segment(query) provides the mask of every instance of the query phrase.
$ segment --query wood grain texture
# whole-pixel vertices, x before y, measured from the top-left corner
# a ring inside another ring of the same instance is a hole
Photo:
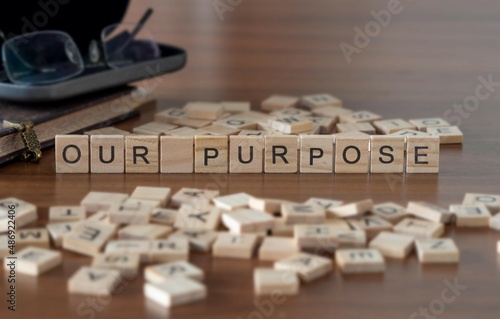
[[[500,5],[496,0],[475,1],[459,0],[425,1],[402,1],[403,9],[360,54],[353,54],[351,63],[347,64],[339,47],[340,42],[353,43],[354,27],[362,27],[373,19],[369,12],[387,8],[386,0],[361,1],[333,0],[244,1],[220,21],[210,1],[172,1],[150,0],[155,12],[148,27],[160,42],[176,44],[189,50],[189,62],[185,70],[165,76],[155,91],[158,96],[157,111],[192,101],[249,100],[255,109],[269,95],[282,94],[299,96],[326,92],[340,98],[347,109],[372,111],[387,118],[413,119],[441,116],[450,109],[464,135],[464,145],[441,145],[439,174],[75,174],[55,175],[53,150],[46,151],[40,164],[20,163],[0,167],[0,197],[15,196],[38,205],[41,223],[46,223],[48,207],[56,205],[76,205],[90,190],[131,193],[138,185],[172,187],[173,194],[182,187],[217,188],[222,194],[245,192],[257,196],[302,202],[313,196],[350,202],[370,197],[377,203],[391,201],[404,206],[410,200],[430,202],[444,207],[462,201],[465,192],[497,194],[500,174],[498,141],[500,110],[500,90],[496,88],[466,119],[453,112],[453,105],[474,94],[480,76],[500,81],[500,50],[498,13]],[[353,318],[406,318],[440,296],[447,280],[469,286],[454,302],[448,305],[438,319],[496,319],[500,310],[498,299],[499,275],[496,248],[500,233],[489,229],[473,230],[446,227],[445,235],[453,237],[461,253],[459,265],[420,266],[415,254],[404,261],[387,260],[385,276],[342,276],[334,266],[334,272],[315,282],[301,286],[299,295],[275,306],[271,318]],[[228,318],[248,318],[254,310],[253,271],[254,267],[273,267],[271,262],[213,258],[201,253],[193,253],[189,261],[205,271],[208,299],[168,311],[144,301],[142,278],[134,279],[97,314],[96,318],[128,319],[145,318]],[[17,318],[83,318],[75,310],[87,297],[67,294],[66,282],[81,265],[90,265],[91,258],[63,251],[63,267],[57,267],[33,281],[25,279],[18,282],[20,304],[15,314],[8,313],[3,302],[0,308],[0,317]],[[154,109],[119,126],[125,130],[152,121]],[[6,283],[3,271],[0,275],[2,294]],[[144,10],[133,7],[131,13],[139,16]]]

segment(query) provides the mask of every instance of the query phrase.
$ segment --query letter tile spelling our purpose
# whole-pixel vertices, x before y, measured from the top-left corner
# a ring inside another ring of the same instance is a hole
[[[441,118],[427,118],[423,119],[410,119],[409,122],[410,123],[416,126],[418,131],[426,132],[428,127],[447,127],[451,126],[449,123]]]
[[[456,126],[452,126],[448,127],[428,127],[426,132],[432,135],[437,136],[440,138],[440,144],[461,144],[463,141],[463,134],[460,129]]]
[[[274,224],[274,218],[267,213],[255,210],[247,209],[240,209],[233,212],[222,213],[222,221],[224,225],[229,229],[231,233],[253,233],[262,231],[266,231],[273,228]]]
[[[485,204],[492,214],[494,214],[500,211],[500,195],[494,194],[467,193],[465,195],[462,203],[465,205],[470,205],[474,204],[481,203]]]
[[[370,143],[370,136],[366,135],[367,136],[357,136],[341,137],[337,136],[335,140],[335,173],[368,173],[370,157],[369,147]]]
[[[389,232],[383,231],[385,232],[381,232],[370,242],[369,247],[379,250],[384,257],[402,259],[406,258],[414,249],[414,237],[410,235],[401,234]]]
[[[49,208],[49,222],[68,222],[82,220],[86,218],[86,209],[82,206],[53,206]]]
[[[161,152],[160,169],[160,173],[193,173],[194,169],[194,155],[193,150],[194,144],[194,140],[193,136],[160,136],[160,154]]]
[[[90,191],[81,202],[81,206],[84,206],[87,212],[94,213],[100,211],[106,211],[110,209],[113,204],[121,204],[129,197],[128,194],[122,193],[97,192],[96,192]]]
[[[213,246],[213,256],[218,257],[223,257],[243,259],[251,259],[254,251],[257,244],[258,239],[257,235],[253,234],[241,234],[219,233],[219,234]]]
[[[438,223],[430,221],[417,219],[413,218],[405,218],[393,227],[394,232],[399,233],[405,234],[412,235],[417,238],[437,238],[443,235],[444,231],[444,226],[442,223]]]
[[[333,173],[333,138],[329,135],[300,135],[300,173]]]
[[[458,263],[460,255],[457,247],[454,242],[452,238],[441,238],[439,239],[417,239],[415,243],[417,252],[418,258],[421,263]]]
[[[12,197],[0,199],[0,233],[4,233],[8,231],[8,221],[11,219],[8,217],[15,213],[15,218],[16,228],[18,229],[27,225],[38,219],[37,211],[37,207],[34,205],[25,201]]]
[[[341,108],[342,106],[342,101],[336,97],[333,96],[329,94],[314,94],[312,95],[307,95],[302,97],[299,102],[301,106],[310,109],[312,109],[325,106],[331,106]]]
[[[56,135],[55,140],[55,151],[56,173],[88,173],[90,168],[89,161],[90,157],[89,152],[89,135]]]
[[[298,104],[299,100],[297,97],[288,96],[280,95],[273,95],[261,102],[261,110],[270,112],[287,108],[295,107]]]
[[[135,188],[135,189],[130,198],[136,199],[160,201],[161,207],[165,207],[170,199],[171,193],[171,189],[166,187],[151,187],[139,186]]]
[[[457,227],[488,227],[490,222],[491,215],[489,210],[485,205],[481,203],[470,205],[450,205],[450,211],[455,217],[455,223]]]
[[[265,237],[262,243],[259,248],[258,255],[259,260],[274,261],[285,258],[298,253],[299,252],[299,248],[293,238],[283,237],[277,237],[274,236],[270,237]]]
[[[126,173],[159,173],[159,140],[157,136],[137,135],[125,136],[125,169]]]
[[[342,272],[347,274],[354,273],[380,273],[385,271],[385,262],[384,258],[380,252],[376,249],[341,249],[336,251],[335,255],[335,259],[338,266]]]
[[[417,217],[438,223],[448,223],[451,221],[452,213],[448,210],[442,207],[432,204],[425,202],[421,202],[409,201],[406,209],[408,213]]]
[[[124,135],[92,135],[90,138],[90,173],[125,173],[125,158]]]
[[[71,293],[101,296],[111,295],[114,290],[118,285],[120,281],[120,272],[114,269],[105,269],[83,266],[68,280],[68,291]]]
[[[63,248],[78,253],[91,256],[99,253],[107,241],[115,235],[116,231],[116,226],[99,222],[86,220],[81,222],[73,228],[74,229],[63,238]]]
[[[273,135],[271,136],[265,136],[265,150],[264,169],[266,173],[296,173],[298,170],[298,150],[299,146],[298,137],[294,135]]]
[[[371,136],[370,153],[370,173],[404,173],[405,155],[405,138],[401,136],[377,135]]]
[[[28,247],[19,251],[15,254],[16,260],[16,270],[18,273],[32,276],[38,276],[56,267],[62,263],[62,256],[60,252],[52,250],[35,247]],[[8,258],[4,258],[4,264],[5,270],[10,270],[10,264],[12,260]]]
[[[254,271],[254,290],[256,295],[275,295],[278,290],[281,295],[294,295],[298,294],[299,290],[299,280],[296,273],[290,270],[278,270],[270,268],[256,268]]]
[[[172,196],[171,200],[171,204],[176,207],[180,207],[183,204],[188,204],[192,206],[196,206],[208,204],[210,200],[220,195],[218,190],[214,190],[190,188],[181,188],[177,193]]]
[[[176,228],[185,229],[215,230],[217,229],[220,223],[221,209],[211,205],[207,204],[195,207],[185,204],[180,207],[177,216],[176,221],[174,225]]]
[[[198,281],[203,281],[204,277],[204,273],[203,270],[188,262],[184,261],[177,261],[173,262],[165,263],[152,266],[146,267],[144,271],[144,275],[147,282],[152,283],[162,283],[171,278],[176,277],[184,277],[192,279]]]
[[[119,271],[121,275],[127,278],[132,278],[138,275],[140,263],[140,258],[139,254],[127,253],[106,253],[104,254],[98,254],[94,256],[91,266],[96,268],[109,269],[114,269]]]
[[[201,136],[195,136],[195,145],[194,149],[195,159],[195,173],[228,173],[228,136]]]
[[[284,270],[291,271],[295,272],[302,281],[306,282],[310,282],[316,279],[326,275],[331,272],[333,267],[332,260],[327,258],[311,254],[305,253],[298,253],[298,254],[279,260],[274,263],[274,269],[279,270]]]
[[[352,217],[360,216],[372,210],[373,206],[373,202],[372,199],[366,199],[360,201],[354,202],[331,208],[331,213],[335,215],[337,218],[341,218]]]
[[[439,142],[439,137],[435,136],[407,136],[406,139],[407,154],[406,169],[406,173],[439,173],[439,153],[440,149]]]
[[[312,204],[304,204],[284,203],[281,210],[286,224],[315,224],[325,222],[326,216],[324,208],[318,205]]]
[[[249,136],[239,135],[237,136],[230,136],[230,165],[229,169],[231,173],[263,173],[264,149],[264,140],[263,136]]]
[[[199,230],[181,229],[171,235],[169,238],[174,238],[178,237],[187,239],[190,245],[190,249],[195,251],[206,252],[210,252],[214,243],[218,236],[218,232],[214,231],[206,230]]]
[[[229,211],[237,209],[244,208],[248,207],[248,204],[251,197],[249,194],[241,192],[243,193],[238,193],[217,197],[212,199],[212,200],[216,207]]]
[[[149,299],[164,307],[170,307],[189,303],[206,298],[207,292],[206,287],[202,284],[186,277],[172,277],[159,284],[148,283],[144,284],[144,294],[148,300]]]
[[[373,122],[373,125],[376,127],[377,133],[384,134],[391,134],[399,131],[406,130],[416,130],[416,126],[402,119],[388,119],[386,120],[382,120]]]
[[[394,224],[409,216],[406,210],[406,208],[402,206],[392,202],[387,202],[374,205],[372,209],[372,213],[381,217],[385,219]]]

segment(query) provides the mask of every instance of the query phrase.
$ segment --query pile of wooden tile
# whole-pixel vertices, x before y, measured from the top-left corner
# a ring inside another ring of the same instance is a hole
[[[254,272],[255,295],[265,295],[277,291],[283,294],[298,294],[300,282],[307,283],[333,271],[334,262],[342,273],[382,273],[390,259],[406,259],[415,249],[420,263],[459,263],[459,250],[452,238],[442,238],[446,223],[459,227],[489,227],[500,231],[500,195],[467,193],[462,203],[451,205],[448,209],[425,202],[409,202],[406,207],[390,202],[374,204],[370,198],[350,203],[330,199],[311,198],[302,204],[278,199],[257,198],[245,193],[220,196],[219,191],[185,188],[180,189],[172,197],[170,188],[148,187],[137,187],[132,194],[118,193],[90,192],[78,206],[51,207],[47,227],[24,228],[37,219],[37,211],[34,205],[15,198],[0,199],[0,233],[8,232],[9,212],[16,211],[17,231],[0,236],[0,257],[5,257],[5,270],[10,271],[11,256],[15,252],[18,273],[38,276],[62,264],[61,249],[93,258],[91,266],[83,266],[68,279],[68,292],[83,294],[112,294],[121,281],[134,279],[143,268],[144,294],[155,302],[168,307],[201,299],[207,295],[204,271],[188,261],[191,253],[211,254],[213,258],[251,259],[256,255],[260,261],[273,261],[273,267],[257,267]]]
[[[132,133],[114,128],[106,128],[88,132],[84,135],[60,135],[56,137],[56,172],[61,173],[238,173],[402,173],[437,173],[439,169],[439,158],[440,144],[462,143],[463,135],[459,128],[440,118],[427,118],[404,120],[400,118],[383,119],[380,115],[365,110],[355,111],[343,107],[340,100],[328,94],[318,94],[301,97],[272,96],[260,103],[262,112],[252,111],[249,102],[189,102],[182,108],[170,108],[155,114],[154,121],[135,127]]]

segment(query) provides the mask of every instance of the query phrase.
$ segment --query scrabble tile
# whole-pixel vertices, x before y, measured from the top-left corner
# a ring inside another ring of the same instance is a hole
[[[90,191],[81,202],[80,205],[85,207],[86,211],[92,213],[100,211],[106,211],[110,209],[113,204],[121,204],[129,197],[128,194],[122,193],[98,192]]]
[[[121,239],[159,239],[166,238],[172,231],[172,227],[167,226],[163,225],[148,224],[144,225],[129,225],[123,228],[118,231],[118,237]]]
[[[463,134],[460,129],[456,126],[451,126],[447,127],[428,127],[426,132],[434,136],[438,136],[440,140],[440,144],[462,144],[463,140]]]
[[[294,107],[298,105],[299,100],[297,97],[280,95],[273,95],[261,102],[261,110],[270,112],[283,109],[288,108]]]
[[[159,284],[164,282],[169,279],[176,277],[190,278],[190,279],[198,281],[203,281],[204,278],[204,274],[203,270],[188,262],[184,261],[177,261],[173,262],[165,263],[152,266],[146,267],[144,271],[145,280],[150,283]]]
[[[62,247],[63,239],[66,234],[70,233],[73,229],[78,223],[78,221],[74,221],[76,222],[62,222],[50,223],[46,225],[46,228],[48,232],[54,246],[59,248]]]
[[[370,150],[370,173],[404,173],[405,153],[405,138],[401,136],[372,135],[370,138],[371,139]]]
[[[410,119],[409,122],[410,123],[416,126],[418,131],[426,132],[428,127],[449,127],[450,125],[449,123],[441,118],[427,118],[423,119]]]
[[[409,201],[406,210],[410,214],[420,218],[438,223],[448,223],[451,221],[452,213],[448,210],[442,207],[425,202],[419,201],[421,202]]]
[[[319,107],[328,106],[338,107],[338,108],[342,107],[342,101],[336,97],[329,94],[312,94],[314,95],[309,95],[303,96],[300,100],[300,105],[303,107],[310,109],[319,108]]]
[[[298,247],[299,246],[302,249],[318,251],[324,250],[331,251],[338,247],[338,244],[336,240],[338,232],[338,228],[334,226],[327,224],[316,224],[310,225],[300,224],[294,226],[294,238]]]
[[[31,246],[42,248],[50,248],[50,241],[48,231],[44,228],[28,228],[26,229],[21,229],[16,231],[16,250],[24,249],[22,248],[26,247]]]
[[[139,273],[140,258],[139,254],[129,253],[105,253],[95,255],[92,261],[91,267],[103,269],[114,269],[119,271],[121,275],[127,278],[134,278]]]
[[[500,230],[500,214],[496,214],[496,215],[490,218],[489,224],[490,228],[497,230]]]
[[[122,135],[122,136],[131,134],[130,133],[130,132],[120,129],[113,127],[106,127],[102,128],[89,131],[84,132],[85,135],[93,136],[94,135],[98,135],[96,136],[103,135]]]
[[[270,124],[272,129],[283,133],[290,134],[305,132],[312,129],[313,123],[310,121],[300,117],[294,116],[288,116],[286,117],[280,117],[272,120]]]
[[[254,251],[256,247],[258,239],[257,235],[253,234],[241,234],[219,233],[218,237],[213,245],[213,256],[218,257],[224,257],[242,259],[251,259]]]
[[[88,173],[90,168],[89,161],[90,157],[89,152],[89,135],[56,135],[55,140],[55,151],[56,173]]]
[[[457,227],[488,227],[490,220],[491,216],[490,212],[486,206],[482,203],[478,203],[473,205],[449,205],[449,211],[455,216],[455,223]]]
[[[333,138],[329,135],[300,135],[300,173],[333,173]]]
[[[388,135],[393,136],[431,136],[431,134],[425,132],[409,129],[405,129],[403,130],[397,131],[393,133],[388,134]]]
[[[402,259],[406,258],[413,250],[414,246],[414,237],[410,235],[401,234],[383,231],[381,232],[370,242],[369,247],[378,250],[384,257]]]
[[[368,173],[368,170],[370,158],[369,145],[370,147],[370,137],[367,135],[366,137],[362,136],[340,137],[337,136],[335,140],[335,173]]]
[[[326,213],[326,217],[329,218],[336,218],[336,215],[333,214],[333,209],[342,205],[343,201],[320,198],[312,197],[310,199],[303,203],[307,205],[312,204],[318,205],[324,208]]]
[[[179,119],[182,119],[186,118],[186,111],[179,108],[169,108],[167,109],[162,111],[155,114],[154,117],[154,121],[158,122],[167,123],[172,123]]]
[[[283,216],[286,224],[315,224],[325,222],[326,216],[324,208],[318,205],[312,204],[303,204],[287,203],[283,203],[281,211]]]
[[[287,201],[279,199],[262,198],[252,197],[249,200],[248,204],[250,208],[256,210],[263,211],[270,214],[279,213],[281,213],[281,208],[282,204],[287,202]]]
[[[289,237],[293,237],[294,231],[294,225],[285,223],[284,218],[280,217],[281,218],[275,218],[275,221],[274,226],[271,232],[272,236]]]
[[[195,173],[228,173],[228,136],[195,136],[195,146],[194,150],[195,158]]]
[[[365,247],[367,241],[367,237],[365,231],[359,230],[344,230],[332,229],[332,235],[331,237],[334,244],[339,248],[352,248]]]
[[[218,234],[216,231],[204,230],[181,229],[176,232],[172,234],[169,238],[174,238],[178,237],[187,239],[190,245],[190,249],[195,251],[206,252],[210,252],[214,243],[217,238]]]
[[[341,231],[347,231],[351,230],[351,228],[349,224],[346,219],[332,218],[328,218],[325,222],[325,223],[334,228]]]
[[[149,262],[154,263],[164,262],[183,261],[187,261],[189,257],[189,242],[187,239],[178,237],[176,238],[160,239],[151,241],[151,248],[149,256]]]
[[[258,259],[268,261],[274,261],[288,257],[293,255],[299,252],[299,248],[293,238],[281,237],[277,237],[273,236],[271,237],[265,237],[262,242],[259,248],[258,255]]]
[[[366,231],[366,235],[369,240],[375,237],[379,233],[383,231],[392,231],[393,225],[389,222],[382,218],[376,215],[368,215],[366,216],[349,219],[349,223],[353,229],[358,230]]]
[[[116,226],[107,224],[100,222],[86,220],[81,222],[73,228],[71,232],[65,235],[63,239],[63,248],[75,252],[85,255],[93,256],[101,251],[107,241],[111,239],[116,234]]]
[[[162,283],[158,284],[148,283],[144,283],[144,293],[147,299],[149,299],[164,307],[170,307],[194,302],[206,298],[207,292],[206,287],[201,283],[185,277],[174,277],[166,280]]]
[[[224,112],[235,113],[240,113],[247,112],[251,110],[251,103],[247,101],[222,101],[221,104],[224,110]]]
[[[297,295],[299,291],[299,280],[296,273],[290,270],[280,270],[269,268],[256,268],[254,271],[254,290],[256,295],[274,295],[278,292],[282,295]]]
[[[331,213],[338,218],[355,217],[360,216],[372,210],[373,206],[373,201],[370,199],[366,199],[360,201],[354,202],[331,208]]]
[[[90,173],[124,173],[125,169],[125,156],[124,135],[92,135],[90,138]]]
[[[437,238],[441,236],[444,232],[444,227],[442,223],[438,223],[430,221],[411,218],[405,218],[393,227],[394,232],[399,233],[411,235],[417,238]]]
[[[336,139],[339,138],[348,138],[352,137],[359,138],[370,138],[370,135],[367,134],[359,131],[347,131],[349,132],[345,132],[332,134],[333,144],[336,144]]]
[[[320,132],[318,133],[323,134],[328,134],[332,132],[334,130],[335,126],[335,122],[334,118],[325,117],[311,116],[305,116],[304,118],[309,120],[313,122],[313,126],[315,125],[319,126]]]
[[[134,134],[159,136],[170,130],[177,128],[177,126],[175,125],[161,122],[157,122],[153,121],[154,122],[149,122],[136,127],[132,130]]]
[[[82,220],[86,218],[86,209],[82,206],[54,206],[49,208],[49,222],[68,222]]]
[[[406,173],[439,173],[439,154],[440,150],[439,143],[439,137],[435,136],[407,136],[406,139],[407,152]]]
[[[372,135],[373,134],[375,134],[375,128],[370,123],[366,122],[362,122],[360,123],[339,123],[336,125],[337,129],[337,132],[342,132],[357,131]]]
[[[292,135],[288,136],[282,135],[277,135],[275,136],[265,136],[265,152],[264,169],[266,173],[296,173],[298,170],[298,150],[299,146],[298,137]]]
[[[93,214],[85,220],[92,221],[101,222],[107,224],[112,224],[110,221],[108,211],[101,211]]]
[[[10,216],[15,216],[15,222],[16,230],[31,223],[38,218],[37,211],[37,207],[32,204],[14,197],[0,199],[0,233],[4,233],[8,231]]]
[[[266,231],[273,228],[274,224],[274,220],[272,216],[264,212],[259,211],[250,209],[239,209],[232,212],[222,213],[222,221],[224,225],[229,229],[231,233],[253,233],[262,231]]]
[[[374,249],[341,249],[335,252],[335,257],[336,263],[342,272],[346,274],[357,273],[381,273],[385,271],[385,262],[384,258],[378,250]]]
[[[298,254],[279,260],[274,263],[274,269],[278,270],[282,270],[291,271],[295,272],[300,279],[305,282],[310,282],[316,279],[326,275],[332,271],[333,266],[331,260],[327,258],[311,254],[305,253],[298,253]]]
[[[102,296],[109,296],[119,284],[121,280],[119,271],[114,269],[105,269],[83,266],[68,280],[68,289],[69,293]]]
[[[28,247],[23,249],[22,249],[15,254],[16,260],[8,259],[11,257],[4,258],[4,269],[7,271],[11,270],[11,267],[14,267],[17,273],[32,276],[38,276],[58,266],[62,263],[62,256],[60,252],[52,250],[35,247]]]
[[[371,211],[374,214],[381,217],[394,224],[409,216],[406,210],[406,208],[402,206],[392,202],[386,202],[374,205]]]
[[[173,226],[175,222],[177,215],[178,211],[174,209],[160,208],[155,208],[151,211],[150,218],[150,222],[153,223],[166,225]]]
[[[180,126],[184,126],[197,129],[210,125],[212,122],[212,120],[193,119],[183,118],[184,119],[179,119],[173,122],[173,124]],[[171,134],[173,134],[172,131]]]
[[[459,251],[452,238],[441,238],[439,239],[417,239],[415,242],[417,254],[420,263],[459,263]]]
[[[242,129],[221,125],[212,123],[211,125],[200,128],[199,130],[205,132],[209,133],[209,135],[224,135],[228,136],[231,135],[237,135],[241,130]]]
[[[124,203],[122,204],[114,204],[108,211],[109,221],[114,224],[135,224],[139,225],[144,224],[148,224],[153,207],[148,205],[144,205],[140,203],[136,204],[128,204]]]
[[[181,188],[177,193],[172,196],[171,200],[171,204],[176,207],[180,207],[183,204],[187,204],[193,206],[197,206],[207,204],[211,201],[210,200],[220,195],[218,190],[203,189],[189,188]]]
[[[473,205],[479,203],[485,204],[492,214],[494,214],[500,211],[500,195],[492,194],[469,193],[466,193],[464,197],[463,204],[466,205]]]
[[[164,136],[189,137],[194,138],[195,135],[209,135],[209,133],[208,132],[204,132],[194,128],[188,127],[181,127],[165,132]],[[160,136],[160,142],[161,140],[163,136]],[[193,146],[194,144],[194,139],[193,141]]]
[[[159,140],[157,136],[137,135],[125,137],[125,173],[158,173],[159,169]]]
[[[194,169],[194,153],[193,149],[194,145],[194,140],[193,136],[160,136],[160,150],[161,154],[160,169],[160,173],[193,173]]]
[[[181,229],[191,229],[210,230],[214,230],[218,228],[220,223],[221,209],[211,205],[206,204],[195,207],[183,203],[178,212],[174,226]]]
[[[135,189],[130,198],[136,199],[160,201],[162,207],[165,207],[170,199],[171,193],[171,189],[166,187],[151,187],[139,186],[135,188]]]
[[[122,239],[118,240],[110,240],[106,245],[105,250],[105,254],[135,255],[139,256],[140,262],[148,262],[150,257],[151,245],[151,241],[144,240],[130,239]]]
[[[217,197],[212,199],[215,206],[228,211],[248,207],[248,204],[251,197],[249,194],[241,192],[243,193],[238,193]]]
[[[188,118],[192,119],[211,120],[215,120],[221,117],[224,112],[224,108],[221,104],[217,103],[205,102],[191,102],[185,107],[186,113]]]
[[[263,136],[250,136],[238,135],[236,136],[230,136],[229,144],[230,150],[229,154],[230,158],[230,168],[229,166],[230,173],[263,173],[264,149],[264,140]]]
[[[352,113],[352,110],[337,107],[333,106],[321,106],[323,107],[318,107],[313,109],[312,112],[314,115],[319,116],[325,117],[332,118],[335,123],[339,122],[339,116],[344,115]]]
[[[284,117],[291,117],[304,118],[305,116],[309,116],[313,114],[309,111],[293,107],[294,108],[287,108],[275,111],[273,111],[270,115],[270,119],[278,119]]]
[[[350,113],[347,114],[343,114],[339,116],[339,121],[342,123],[353,123],[372,122],[377,121],[382,119],[383,118],[379,115],[369,111],[359,111]]]
[[[388,119],[386,120],[375,121],[374,120],[373,125],[376,129],[378,133],[383,134],[391,134],[399,131],[406,130],[415,130],[416,126],[402,119]]]
[[[264,136],[268,134],[266,131],[262,130],[241,130],[238,134],[238,136]],[[231,137],[230,138],[231,140]]]

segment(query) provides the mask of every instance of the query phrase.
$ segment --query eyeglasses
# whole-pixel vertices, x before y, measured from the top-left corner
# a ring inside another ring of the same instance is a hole
[[[84,60],[78,47],[70,35],[61,31],[39,31],[25,34],[8,39],[1,30],[0,37],[4,39],[2,50],[2,57],[5,73],[10,81],[17,84],[30,85],[39,85],[57,83],[75,77],[91,67],[102,66],[115,69],[150,60],[160,57],[160,50],[158,45],[144,26],[153,12],[152,8],[148,9],[137,24],[115,24],[102,29],[100,41],[93,40],[89,46],[89,53],[87,61]]]

